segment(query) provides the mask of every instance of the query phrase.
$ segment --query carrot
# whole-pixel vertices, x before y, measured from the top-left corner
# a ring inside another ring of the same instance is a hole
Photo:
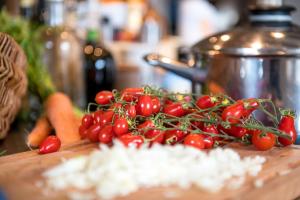
[[[74,115],[72,103],[69,97],[63,93],[57,92],[55,93],[54,93],[49,96],[44,104],[47,116],[52,126],[54,127],[57,137],[61,140],[62,144],[67,144],[81,140],[80,139],[80,137],[78,129],[78,125],[76,122],[75,113]]]
[[[27,145],[31,147],[38,147],[43,140],[49,135],[52,129],[52,128],[46,116],[41,116],[37,121],[34,128],[32,130],[27,137]]]
[[[80,126],[82,121],[82,117],[80,117],[76,116],[75,119],[75,124],[77,125],[78,129],[76,130],[79,130],[79,126]]]

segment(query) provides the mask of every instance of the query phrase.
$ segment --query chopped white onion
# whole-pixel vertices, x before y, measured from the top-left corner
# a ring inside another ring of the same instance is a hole
[[[145,145],[138,149],[124,147],[122,143],[115,141],[114,146],[110,148],[104,145],[100,145],[100,150],[95,150],[88,155],[70,159],[55,167],[45,172],[43,175],[46,179],[48,185],[52,188],[61,190],[62,189],[72,188],[83,191],[86,190],[94,190],[99,197],[106,198],[112,198],[116,196],[124,196],[136,191],[142,187],[146,188],[150,187],[176,185],[182,188],[189,188],[192,184],[212,192],[222,189],[228,181],[230,188],[238,188],[243,184],[246,175],[256,176],[262,168],[265,158],[259,156],[240,158],[239,154],[231,149],[224,149],[220,148],[214,149],[208,152],[201,151],[192,147],[186,147],[182,145],[169,146],[155,145],[150,148]]]

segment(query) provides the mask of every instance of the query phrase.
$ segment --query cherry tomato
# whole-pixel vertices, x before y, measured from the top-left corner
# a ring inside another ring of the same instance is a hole
[[[88,131],[88,130],[85,126],[81,125],[79,127],[79,133],[81,137],[81,139],[85,139],[87,137]]]
[[[113,136],[113,129],[112,125],[105,125],[100,131],[98,136],[99,142],[106,144],[108,144],[112,142]]]
[[[147,120],[141,124],[137,126],[138,129],[141,134],[145,134],[147,128],[153,128],[155,127],[154,123],[150,120]]]
[[[112,122],[112,119],[114,115],[114,112],[112,111],[107,111],[105,112],[101,115],[99,124],[102,126],[106,125],[108,123]]]
[[[249,99],[238,100],[237,102],[242,102],[244,105],[244,110],[242,116],[242,117],[246,118],[250,116],[254,110],[256,110],[259,106],[259,101],[258,103],[257,99],[253,98],[249,98]]]
[[[173,101],[169,99],[165,99],[164,102],[165,105],[173,104],[174,102]]]
[[[204,126],[204,123],[200,121],[191,121],[192,126],[191,126],[193,130],[197,129],[201,129],[202,130]]]
[[[161,107],[160,99],[158,97],[154,97],[152,98],[153,110],[154,115],[155,114],[159,112]]]
[[[122,93],[125,94],[139,95],[143,94],[144,90],[143,88],[127,88],[123,90]]]
[[[217,98],[209,96],[210,95],[205,95],[200,97],[199,97],[196,103],[197,106],[201,109],[205,109],[214,107],[217,103]]]
[[[158,143],[162,144],[164,141],[164,131],[159,130],[155,129],[150,129],[152,130],[149,130],[144,134],[145,138],[150,139],[151,139],[150,145],[152,145],[154,143]]]
[[[119,137],[127,133],[128,132],[128,128],[129,128],[127,120],[124,118],[120,117],[114,121],[113,130],[113,131],[115,134],[115,135]]]
[[[126,115],[131,118],[135,118],[136,116],[136,110],[135,105],[130,104],[126,104],[128,105],[124,105],[126,106],[124,107],[126,111]]]
[[[225,108],[223,112],[222,113],[222,119],[223,121],[227,121],[232,124],[235,124],[239,122],[244,113],[244,106],[243,102],[237,102]]]
[[[229,129],[227,129],[220,124],[218,124],[217,127],[218,132],[222,134],[224,133],[228,134]]]
[[[247,134],[251,134],[251,130],[249,130],[243,127],[233,126],[229,127],[231,128],[226,128],[221,125],[218,125],[217,130],[218,128],[219,133],[224,133],[231,136],[239,138],[241,138]]]
[[[245,128],[244,127],[233,126],[229,129],[228,129],[227,133],[229,133],[227,134],[235,137],[240,138],[241,138],[247,134],[248,130]]]
[[[138,98],[138,102],[136,106],[136,109],[138,114],[143,116],[146,117],[150,116],[153,112],[153,103],[151,97],[147,95],[143,95]]]
[[[203,131],[207,133],[215,134],[219,134],[219,132],[215,125],[211,124],[204,124],[204,126],[202,130]],[[221,138],[217,137],[214,137],[213,136],[214,140],[218,140]]]
[[[291,139],[286,138],[282,137],[279,137],[278,140],[283,146],[287,146],[292,144],[295,143],[295,142],[297,138],[297,133],[295,127],[294,118],[295,117],[286,115],[287,116],[282,116],[282,117],[279,123],[278,128],[280,130],[291,137]]]
[[[93,120],[94,120],[93,116],[89,114],[85,114],[82,119],[81,125],[85,127],[85,128],[89,128],[92,124],[93,126]]]
[[[165,139],[164,143],[168,144],[172,144],[172,145],[178,142],[179,142],[184,139],[185,133],[183,131],[176,129],[172,130],[169,130],[165,131]]]
[[[93,125],[88,129],[87,134],[87,138],[92,142],[97,142],[98,140],[98,136],[101,129],[101,128],[100,124],[95,124]]]
[[[133,102],[137,101],[138,97],[138,95],[124,94],[123,93],[121,98],[123,98],[121,99],[127,102]]]
[[[61,143],[60,139],[56,136],[49,136],[40,144],[38,153],[41,154],[45,154],[55,152],[59,150],[61,145]]]
[[[204,139],[203,139],[202,135],[198,134],[191,134],[187,135],[184,139],[184,145],[189,146],[196,147],[194,148],[200,149],[204,149],[205,147]]]
[[[268,133],[262,134],[263,133],[259,130],[255,130],[253,133],[252,138],[252,142],[256,149],[263,151],[271,149],[275,144],[276,142],[276,138],[272,133]]]
[[[196,129],[200,129],[202,130],[204,126],[204,122],[200,121],[196,121],[192,120],[189,122],[193,125],[190,127],[194,130]],[[193,118],[202,119],[205,117],[203,115],[196,113],[190,116]]]
[[[247,131],[248,134],[252,136],[253,134],[256,130],[250,129]]]
[[[121,93],[121,99],[126,100],[124,101],[129,102],[136,101],[137,100],[139,96],[143,94],[144,90],[143,88],[128,88],[124,89]]]
[[[117,110],[121,108],[122,108],[122,104],[120,103],[114,103],[114,104],[110,106],[109,110]]]
[[[124,145],[128,147],[133,146],[137,147],[138,149],[144,142],[144,140],[142,136],[138,135],[133,135],[132,133],[128,133],[124,135],[122,135],[122,136],[118,138]]]
[[[105,105],[110,103],[113,99],[113,93],[110,91],[103,90],[105,91],[98,92],[96,95],[95,99],[96,103],[100,104],[101,105]]]
[[[178,117],[180,117],[186,114],[186,113],[181,103],[173,103],[171,104],[165,105],[163,112],[168,115]]]
[[[209,149],[213,148],[215,142],[213,138],[210,136],[206,135],[205,134],[203,139],[205,148],[205,149]]]
[[[98,110],[94,112],[93,115],[93,124],[95,124],[100,123],[101,119],[102,116],[104,112],[102,110]]]

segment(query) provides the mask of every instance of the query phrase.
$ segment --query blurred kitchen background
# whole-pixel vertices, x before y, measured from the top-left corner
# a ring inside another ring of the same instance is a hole
[[[174,74],[147,65],[143,60],[144,55],[151,52],[159,53],[189,63],[189,47],[198,41],[210,35],[230,28],[238,24],[247,22],[247,7],[255,2],[251,0],[139,0],[30,0],[1,0],[1,9],[7,11],[10,15],[19,16],[33,23],[38,27],[44,27],[43,40],[43,64],[49,72],[57,88],[69,94],[77,105],[84,107],[86,103],[92,101],[96,92],[105,89],[122,89],[126,87],[136,87],[148,84],[154,86],[163,87],[170,90],[183,91],[187,92],[191,91],[191,82]],[[295,7],[299,10],[293,13],[293,20],[295,24],[300,24],[300,0],[286,0],[285,3]]]

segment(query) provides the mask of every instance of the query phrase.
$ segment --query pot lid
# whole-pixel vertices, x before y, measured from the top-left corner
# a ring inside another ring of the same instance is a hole
[[[246,56],[270,56],[274,55],[281,56],[291,56],[300,55],[300,28],[297,26],[292,24],[291,19],[290,12],[294,10],[292,7],[280,5],[279,7],[273,5],[269,7],[266,5],[250,9],[250,23],[233,29],[226,32],[219,33],[211,36],[199,42],[192,47],[193,52],[203,54],[207,54],[211,56],[223,54],[229,55]]]

